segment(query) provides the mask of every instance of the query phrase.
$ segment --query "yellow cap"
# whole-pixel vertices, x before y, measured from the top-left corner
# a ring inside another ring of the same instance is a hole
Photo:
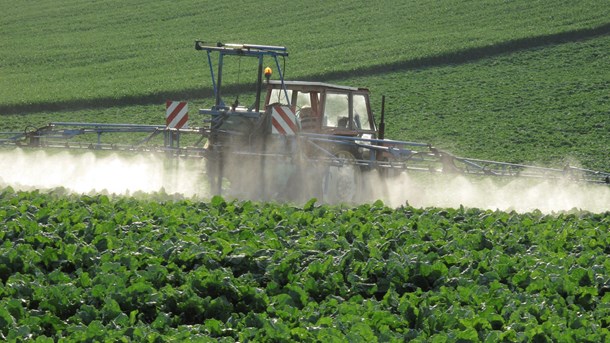
[[[271,76],[272,73],[272,69],[270,67],[266,67],[264,71],[265,76],[267,77]]]

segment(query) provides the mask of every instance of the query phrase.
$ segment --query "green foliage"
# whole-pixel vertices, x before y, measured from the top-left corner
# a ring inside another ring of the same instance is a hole
[[[143,5],[132,1],[117,1],[86,3],[70,0],[48,0],[35,3],[21,3],[6,7],[0,23],[4,31],[0,58],[3,62],[0,84],[0,103],[4,105],[22,105],[42,107],[55,104],[86,104],[158,100],[163,101],[168,94],[192,96],[201,88],[201,78],[207,72],[193,47],[195,40],[254,43],[288,46],[295,61],[289,68],[290,77],[305,77],[337,73],[346,73],[452,53],[465,49],[485,47],[499,43],[594,28],[607,23],[608,9],[603,2],[591,0],[569,3],[563,1],[543,2],[494,0],[484,3],[464,1],[452,1],[441,4],[384,1],[364,4],[360,1],[331,1],[315,8],[304,2],[293,4],[287,9],[284,2],[275,0],[262,4],[256,2],[226,3],[186,0]],[[229,72],[224,82],[235,83],[238,75]]]
[[[303,207],[230,201],[217,196],[207,203],[150,196],[149,200],[117,197],[60,195],[55,192],[16,192],[7,188],[0,193],[0,222],[4,229],[0,247],[3,268],[0,295],[0,335],[9,340],[34,338],[58,341],[150,341],[179,340],[262,341],[286,340],[309,341],[465,341],[605,341],[608,337],[610,286],[610,264],[605,257],[608,252],[610,213],[594,214],[583,212],[549,215],[536,212],[523,214],[464,209],[417,209],[405,206],[392,211],[380,202],[351,208],[316,205],[314,199]],[[131,212],[131,220],[116,215]]]
[[[607,95],[609,74],[603,66],[609,58],[610,38],[606,37],[511,53],[464,64],[438,66],[434,68],[408,70],[378,77],[357,78],[346,81],[346,84],[368,84],[373,92],[386,94],[387,137],[420,141],[428,141],[461,155],[508,161],[561,165],[580,163],[594,169],[610,170],[608,159],[601,157],[610,155],[610,131],[607,120],[610,101]]]
[[[291,56],[287,64],[288,79],[310,79],[371,88],[374,95],[374,110],[380,109],[380,94],[387,95],[388,138],[427,142],[461,156],[516,162],[541,163],[561,167],[567,163],[593,169],[609,170],[610,139],[607,124],[608,55],[610,40],[603,35],[608,32],[608,6],[599,1],[561,2],[503,1],[481,2],[453,1],[437,6],[424,3],[395,3],[327,2],[318,10],[302,2],[276,16],[271,8],[282,8],[285,4],[242,3],[238,6],[194,3],[190,0],[144,6],[129,2],[88,4],[66,0],[11,6],[1,20],[4,32],[1,53],[3,77],[0,81],[0,113],[10,113],[0,125],[0,131],[23,131],[26,126],[38,127],[52,121],[70,121],[157,124],[163,121],[163,101],[169,98],[189,100],[192,108],[211,106],[210,81],[205,63],[192,47],[195,39],[250,42],[288,46]],[[224,84],[250,82],[237,76],[229,62]],[[203,117],[191,110],[191,123],[203,123]],[[220,20],[216,18],[236,18],[240,20]]]

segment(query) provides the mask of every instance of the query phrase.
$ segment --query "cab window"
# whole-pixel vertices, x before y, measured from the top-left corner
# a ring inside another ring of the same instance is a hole
[[[346,94],[327,93],[325,98],[324,109],[323,122],[323,126],[332,127],[338,127],[347,128],[349,123],[348,118],[349,118],[348,95]]]
[[[311,93],[307,93],[299,92],[298,91],[296,104],[297,108],[307,107],[311,107],[310,94]]]
[[[288,99],[286,97],[283,89],[272,89],[271,92],[269,100],[269,104],[278,103],[284,105],[288,105],[289,101],[287,100],[292,98],[292,90],[287,90],[288,95]]]
[[[367,104],[365,96],[361,94],[355,94],[353,97],[353,115],[354,121],[357,127],[362,130],[371,130],[371,124],[369,120]]]

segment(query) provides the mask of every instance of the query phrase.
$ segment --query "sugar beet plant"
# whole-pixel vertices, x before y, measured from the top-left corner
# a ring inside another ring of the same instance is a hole
[[[391,209],[380,203],[350,207],[319,206],[312,200],[303,207],[247,202],[228,202],[217,196],[208,202],[172,198],[161,194],[130,198],[63,194],[62,189],[51,192],[18,192],[8,188],[0,192],[0,337],[8,340],[67,341],[296,341],[459,341],[466,342],[529,341],[598,342],[610,339],[610,232],[610,213],[596,214],[578,212],[553,215],[505,213],[472,209],[417,209],[409,207]]]

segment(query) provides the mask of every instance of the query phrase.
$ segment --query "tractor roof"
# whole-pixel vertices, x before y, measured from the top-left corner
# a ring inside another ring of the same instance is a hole
[[[357,91],[368,91],[368,88],[359,88],[332,84],[320,82],[300,81],[284,81],[284,83],[288,89],[313,90],[318,90],[323,88],[328,90]],[[282,82],[279,80],[270,80],[269,83],[270,85],[280,87]]]

